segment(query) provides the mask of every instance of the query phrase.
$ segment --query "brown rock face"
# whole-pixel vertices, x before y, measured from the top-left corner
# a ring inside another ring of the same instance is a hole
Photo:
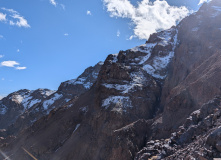
[[[176,128],[183,123],[184,119],[193,111],[199,108],[204,103],[221,93],[220,87],[221,87],[220,79],[221,73],[220,67],[221,55],[221,51],[219,45],[221,42],[221,36],[220,27],[221,23],[219,20],[221,17],[220,11],[216,8],[221,6],[220,1],[213,0],[212,3],[204,4],[198,12],[184,19],[178,26],[178,34],[179,44],[176,49],[170,73],[167,78],[163,89],[162,100],[161,104],[164,109],[162,126],[164,127],[166,132],[161,132],[165,135],[160,136],[167,136],[172,128]]]

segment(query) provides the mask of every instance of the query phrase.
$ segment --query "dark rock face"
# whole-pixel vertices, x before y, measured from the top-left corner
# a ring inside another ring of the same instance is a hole
[[[168,136],[171,129],[176,128],[183,123],[183,122],[191,112],[200,108],[200,106],[215,96],[221,94],[220,85],[221,87],[220,78],[221,72],[220,68],[221,52],[219,45],[218,45],[221,41],[221,33],[219,27],[221,23],[218,19],[221,19],[221,12],[216,8],[221,6],[220,1],[213,0],[212,2],[203,5],[201,9],[196,13],[184,19],[178,26],[178,34],[179,44],[176,49],[175,54],[171,68],[171,71],[167,78],[163,89],[161,106],[162,105],[164,109],[162,126],[164,126],[165,130],[161,136]]]
[[[203,5],[199,11],[184,19],[179,25],[168,30],[153,34],[145,44],[113,55],[109,55],[103,64],[99,63],[95,67],[90,67],[80,76],[76,79],[64,82],[60,86],[56,92],[47,97],[30,111],[23,117],[38,117],[32,125],[27,125],[24,130],[17,133],[17,137],[10,136],[0,139],[0,147],[8,156],[13,153],[12,158],[19,160],[29,159],[28,155],[23,151],[22,147],[26,149],[38,159],[51,159],[55,160],[66,159],[114,160],[119,159],[131,160],[162,159],[209,159],[221,157],[221,133],[220,129],[221,123],[221,62],[221,33],[220,29],[221,23],[221,1],[215,0]],[[11,127],[18,128],[27,121],[20,122],[22,118],[18,119]],[[6,130],[2,129],[0,133],[6,137],[11,128]],[[42,112],[41,117],[31,113],[37,109]],[[4,104],[13,102],[4,99]],[[2,113],[4,106],[2,105]]]

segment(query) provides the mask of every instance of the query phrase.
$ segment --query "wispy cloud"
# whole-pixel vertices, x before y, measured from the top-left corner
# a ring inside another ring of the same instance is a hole
[[[0,79],[3,81],[6,79],[4,78]]]
[[[28,68],[26,67],[21,67],[19,66],[14,69],[19,70],[23,70]]]
[[[27,69],[27,67],[23,67],[19,66],[20,64],[18,62],[14,61],[4,61],[0,63],[0,66],[3,67],[8,67],[15,68],[17,70],[22,70]]]
[[[57,2],[54,0],[50,0],[50,3],[55,6],[57,6]]]
[[[119,30],[117,32],[117,37],[120,37],[120,33],[121,34]]]
[[[17,49],[18,54],[20,51],[20,49]]]
[[[24,17],[20,15],[20,13],[12,9],[1,8],[2,11],[6,13],[5,14],[1,13],[0,14],[0,21],[2,21],[10,25],[21,27],[29,28],[31,26],[28,23],[28,22]]]
[[[92,15],[91,11],[87,10],[86,14],[88,15]]]
[[[0,12],[0,21],[6,21],[6,14],[4,14]]]
[[[60,4],[60,6],[61,6],[64,11],[65,9],[66,8],[64,4]]]
[[[0,39],[4,38],[4,36],[2,35],[0,35]]]
[[[137,37],[140,39],[148,39],[150,35],[151,34],[160,30],[162,30],[170,28],[189,14],[189,10],[185,7],[181,7],[171,6],[164,0],[160,1],[161,0],[157,0],[153,2],[151,2],[148,0],[143,0],[139,2],[137,7],[131,4],[132,3],[128,0],[103,0],[105,6],[106,6],[107,10],[110,14],[111,17],[116,17],[127,18],[131,20],[134,28],[133,27],[134,35],[131,36],[131,39],[135,37]]]
[[[69,34],[67,33],[65,33],[64,36],[69,36]]]
[[[3,58],[4,56],[5,55],[0,55],[0,58]]]

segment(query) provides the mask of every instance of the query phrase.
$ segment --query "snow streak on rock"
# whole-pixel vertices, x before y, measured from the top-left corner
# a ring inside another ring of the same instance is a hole
[[[134,107],[132,106],[132,102],[129,97],[119,96],[111,96],[107,98],[108,99],[103,100],[102,107],[105,107],[103,108],[107,109],[111,106],[113,106],[112,111],[120,112],[124,111],[122,112],[127,112],[128,107],[129,108],[130,108]]]

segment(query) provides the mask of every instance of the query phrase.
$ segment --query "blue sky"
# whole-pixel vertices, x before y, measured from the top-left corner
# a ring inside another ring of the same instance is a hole
[[[108,54],[118,53],[119,50],[125,50],[144,43],[148,37],[154,31],[168,28],[178,21],[192,10],[196,11],[199,7],[200,0],[168,0],[166,5],[159,1],[153,4],[147,3],[149,0],[142,0],[138,1],[134,0],[84,0],[80,1],[72,0],[36,0],[32,1],[28,0],[0,0],[0,96],[4,96],[19,89],[28,89],[47,88],[56,90],[60,83],[67,80],[75,78],[83,72],[87,67],[95,65],[98,61],[104,61]],[[159,24],[154,14],[147,15],[145,8],[138,7],[141,2],[152,11],[151,6],[154,6],[154,10],[170,10],[171,14],[159,18],[170,20],[174,15],[179,16],[172,19],[169,23],[160,20]],[[187,8],[179,8],[184,5]]]

